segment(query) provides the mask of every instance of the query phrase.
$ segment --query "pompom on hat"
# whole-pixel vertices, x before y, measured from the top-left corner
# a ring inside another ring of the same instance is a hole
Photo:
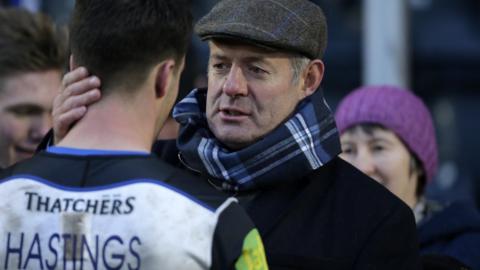
[[[375,124],[379,124],[393,131],[407,146],[417,157],[421,161],[426,174],[427,181],[430,182],[436,172],[438,163],[438,156],[435,132],[431,115],[429,111],[421,99],[416,96],[408,90],[392,86],[366,86],[354,90],[341,101],[336,111],[335,118],[340,134],[342,134],[348,129],[357,125],[370,123]]]

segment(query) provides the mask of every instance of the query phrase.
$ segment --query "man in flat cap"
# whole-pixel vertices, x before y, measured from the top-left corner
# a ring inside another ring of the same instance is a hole
[[[203,175],[212,187],[236,196],[255,222],[264,240],[269,265],[273,269],[419,269],[419,261],[414,218],[408,207],[383,187],[338,157],[341,150],[335,122],[319,88],[325,69],[322,59],[327,39],[326,20],[320,8],[308,0],[225,0],[218,3],[195,27],[196,33],[209,44],[210,52],[208,71],[208,89],[195,89],[174,108],[174,116],[181,126],[177,143],[178,155],[186,170]],[[77,118],[68,114],[72,105],[81,106],[88,104],[88,100],[81,100],[88,92],[88,85],[83,79],[67,87],[59,99],[66,101],[56,109],[57,126],[65,128]],[[69,93],[74,89],[83,88],[84,94],[73,96]]]

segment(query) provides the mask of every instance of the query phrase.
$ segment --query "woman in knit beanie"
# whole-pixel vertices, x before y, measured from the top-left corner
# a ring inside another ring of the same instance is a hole
[[[438,156],[435,132],[431,115],[424,103],[416,96],[408,90],[390,86],[367,86],[355,90],[342,100],[337,109],[335,117],[341,137],[342,151],[341,157],[348,161],[365,173],[383,185],[410,206],[414,212],[419,234],[420,248],[423,255],[441,255],[443,259],[450,258],[475,269],[480,269],[480,215],[474,207],[459,203],[454,203],[444,207],[429,201],[424,198],[425,187],[432,179],[437,169]]]

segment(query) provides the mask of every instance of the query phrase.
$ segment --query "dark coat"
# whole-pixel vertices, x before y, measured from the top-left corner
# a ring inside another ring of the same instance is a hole
[[[480,269],[480,214],[473,206],[462,203],[453,203],[445,208],[441,211],[436,213],[422,221],[418,226],[421,254],[434,254],[445,255],[454,258],[473,269]]]
[[[297,179],[296,175],[285,175],[285,179],[279,179],[278,184],[258,190],[252,194],[238,194],[237,196],[248,212],[259,230],[264,242],[270,269],[326,269],[330,270],[343,269],[368,269],[391,270],[400,269],[411,270],[420,268],[416,228],[413,214],[409,207],[382,186],[349,164],[337,157],[327,164],[302,179]],[[162,159],[167,160],[177,156],[165,142],[154,148]]]
[[[262,235],[267,253],[269,264],[275,269],[419,269],[418,247],[413,214],[407,206],[384,188],[338,157],[331,162],[302,179],[283,186],[277,186],[259,192],[245,207]],[[294,175],[287,175],[284,177],[294,177]]]

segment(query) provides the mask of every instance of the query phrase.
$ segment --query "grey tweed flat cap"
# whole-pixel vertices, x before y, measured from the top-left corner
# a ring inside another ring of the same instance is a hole
[[[327,43],[327,26],[324,14],[319,6],[307,0],[224,0],[216,4],[209,13],[199,20],[195,27],[195,31],[203,41],[214,38],[225,38],[234,39],[255,44],[259,46],[296,52],[304,55],[312,59],[322,59]]]

